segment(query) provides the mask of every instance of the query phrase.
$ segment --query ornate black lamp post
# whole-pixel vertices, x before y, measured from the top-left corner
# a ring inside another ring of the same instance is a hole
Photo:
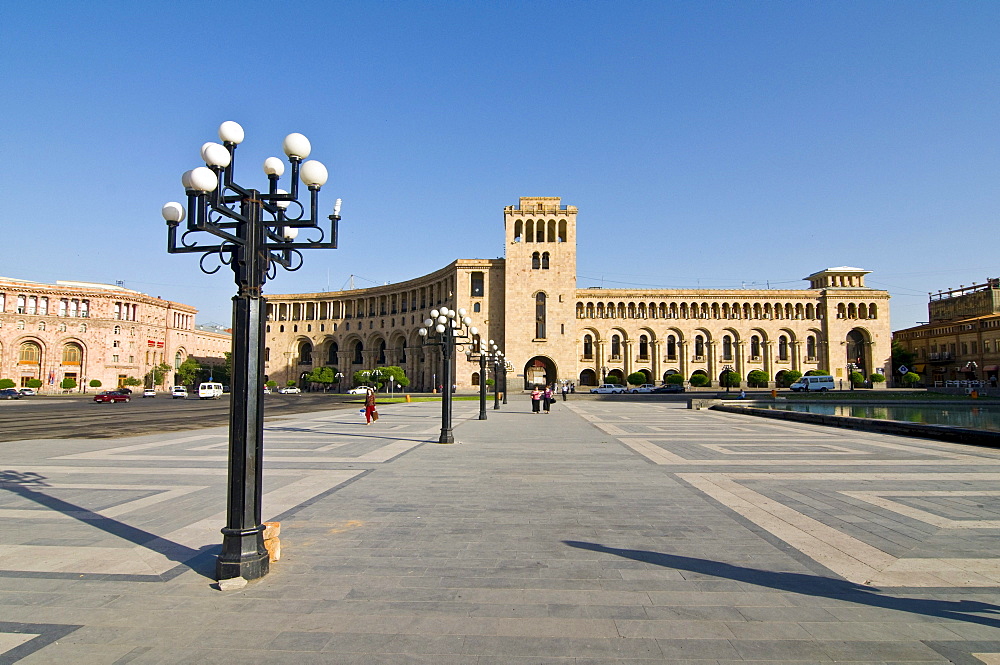
[[[480,367],[480,407],[479,420],[487,420],[486,407],[486,389],[487,363],[492,364],[495,384],[499,383],[498,363],[502,355],[494,341],[490,339],[486,349],[480,340],[478,347],[475,346],[471,349],[465,351],[468,361],[478,360]],[[499,409],[499,385],[494,386],[494,409]]]
[[[725,365],[722,370],[725,383],[726,393],[730,393],[731,383],[730,379],[730,375],[733,371],[733,365]]]
[[[284,149],[291,167],[290,193],[277,187],[286,165],[278,158],[268,157],[263,167],[270,183],[266,191],[244,188],[233,181],[235,149],[244,140],[244,129],[230,120],[219,127],[221,143],[204,143],[200,152],[206,165],[187,172],[181,177],[188,198],[187,209],[178,202],[167,203],[161,211],[168,227],[168,253],[202,253],[198,266],[207,274],[215,273],[224,265],[231,265],[239,292],[233,298],[233,343],[227,508],[222,549],[217,561],[216,576],[218,580],[240,577],[256,580],[269,572],[269,556],[263,544],[261,516],[263,433],[262,387],[264,376],[263,354],[266,301],[261,292],[267,279],[275,276],[278,265],[292,272],[304,264],[299,249],[336,249],[340,202],[338,198],[325,232],[318,211],[318,193],[329,177],[325,166],[316,160],[301,162],[312,152],[308,138],[293,132],[284,139]],[[299,179],[309,188],[309,217],[299,198]],[[318,232],[316,239],[295,241],[300,229]],[[206,262],[211,257],[219,263],[209,270]],[[186,230],[177,231],[187,217]]]
[[[851,375],[856,371],[857,365],[853,363],[848,363],[847,368],[848,378],[850,386],[850,390],[854,392],[855,388],[854,381]]]
[[[453,383],[452,362],[456,345],[459,340],[467,340],[478,333],[476,328],[470,327],[471,319],[466,316],[466,310],[460,308],[457,312],[442,306],[441,310],[431,310],[430,317],[424,321],[424,327],[419,328],[418,333],[424,340],[423,345],[437,345],[441,347],[443,384],[442,403],[442,424],[439,443],[446,444],[454,443],[452,428],[452,389]]]

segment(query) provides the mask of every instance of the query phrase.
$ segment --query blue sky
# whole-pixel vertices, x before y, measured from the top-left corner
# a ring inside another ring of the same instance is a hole
[[[179,174],[199,164],[198,150],[224,119],[241,122],[248,136],[237,152],[237,180],[248,186],[265,186],[260,165],[291,131],[304,133],[332,175],[320,198],[326,210],[343,197],[340,250],[307,252],[302,271],[278,274],[267,293],[341,289],[354,274],[357,287],[404,280],[438,269],[456,258],[502,256],[502,208],[523,196],[557,196],[580,209],[578,274],[581,287],[802,287],[804,276],[828,266],[850,265],[872,270],[868,284],[891,291],[894,330],[925,320],[927,293],[1000,275],[996,249],[1000,172],[1000,2],[298,2],[56,2],[7,5],[0,13],[0,85],[4,96],[0,170],[7,187],[2,275],[33,280],[124,281],[127,287],[197,306],[200,321],[229,321],[232,274],[202,275],[193,256],[167,255],[161,205],[184,197]]]

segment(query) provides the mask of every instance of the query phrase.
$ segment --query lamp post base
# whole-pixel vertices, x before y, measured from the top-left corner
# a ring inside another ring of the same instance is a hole
[[[247,580],[259,579],[269,573],[269,554],[264,546],[262,537],[263,525],[258,528],[239,530],[222,529],[224,536],[223,549],[216,562],[216,577],[217,581],[241,577]]]
[[[440,444],[450,444],[454,443],[454,438],[452,430],[448,429],[442,428],[438,442]]]

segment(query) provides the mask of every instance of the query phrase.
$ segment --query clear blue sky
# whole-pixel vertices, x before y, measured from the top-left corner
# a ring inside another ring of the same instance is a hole
[[[292,130],[306,134],[332,174],[320,197],[326,210],[342,197],[341,250],[308,252],[303,270],[280,274],[266,289],[271,293],[341,289],[353,273],[358,286],[400,281],[436,270],[456,258],[502,256],[502,208],[523,196],[557,196],[580,209],[579,285],[674,287],[806,286],[801,278],[825,267],[849,265],[873,270],[868,284],[891,291],[894,330],[926,319],[926,293],[999,275],[996,220],[1000,211],[1000,2],[255,2],[55,2],[10,4],[0,11],[0,83],[3,95],[0,172],[6,185],[2,275],[47,282],[64,279],[110,282],[195,305],[201,321],[229,322],[232,274],[202,275],[193,256],[167,255],[160,206],[183,197],[179,174],[199,164],[198,150],[224,120],[238,120],[248,132],[237,158],[237,181],[264,187],[260,165]]]

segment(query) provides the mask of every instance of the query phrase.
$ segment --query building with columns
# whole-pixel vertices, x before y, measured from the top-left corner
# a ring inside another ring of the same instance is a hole
[[[152,368],[162,363],[177,367],[191,355],[203,362],[224,363],[224,354],[231,346],[231,335],[223,332],[198,330],[195,325],[196,311],[194,307],[148,295],[119,286],[75,281],[59,281],[49,284],[0,277],[0,378],[12,379],[19,388],[32,379],[42,380],[42,392],[60,392],[63,379],[70,378],[77,382],[77,391],[84,391],[92,380],[100,380],[103,389],[119,387],[128,376],[143,379]],[[173,382],[173,375],[168,373],[164,383]]]
[[[865,375],[888,371],[890,356],[889,293],[865,286],[866,270],[849,267],[828,268],[807,276],[808,289],[628,289],[578,288],[576,275],[577,207],[562,204],[560,197],[522,197],[517,205],[504,208],[505,257],[492,259],[459,259],[430,274],[392,285],[344,291],[268,296],[265,360],[269,379],[299,381],[316,366],[332,366],[349,378],[354,372],[389,365],[403,366],[414,390],[430,390],[437,386],[441,360],[436,346],[422,346],[417,331],[434,307],[465,308],[484,339],[494,339],[514,368],[507,381],[510,391],[563,380],[590,387],[613,375],[622,383],[631,372],[645,373],[648,383],[658,383],[671,374],[705,374],[714,387],[727,366],[745,380],[754,369],[767,373],[772,385],[786,371],[824,370],[843,380],[852,364]],[[458,353],[455,376],[459,390],[479,386],[479,366]]]

